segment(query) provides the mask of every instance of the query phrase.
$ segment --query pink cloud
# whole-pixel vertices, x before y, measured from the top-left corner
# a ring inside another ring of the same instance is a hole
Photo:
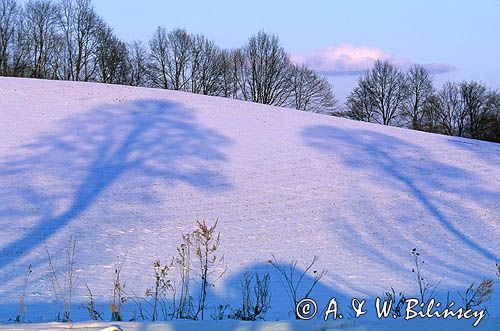
[[[334,45],[308,55],[292,55],[291,58],[294,63],[305,64],[318,71],[328,75],[353,75],[361,73],[372,66],[376,60],[388,61],[400,68],[405,69],[409,68],[414,63],[406,59],[396,57],[378,48],[361,45],[356,45],[342,44],[340,45]],[[432,73],[442,73],[451,71],[455,67],[445,64],[434,63],[432,64],[424,64],[423,66]]]

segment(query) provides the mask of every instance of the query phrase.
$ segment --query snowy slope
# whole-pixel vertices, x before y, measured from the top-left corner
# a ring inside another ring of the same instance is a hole
[[[89,286],[107,314],[117,256],[126,256],[122,274],[127,287],[142,294],[152,281],[152,260],[170,260],[182,234],[193,230],[196,220],[219,218],[227,271],[210,296],[212,304],[238,302],[240,276],[248,269],[268,269],[267,261],[273,254],[284,263],[294,258],[302,264],[319,255],[318,267],[329,270],[315,294],[319,301],[334,296],[348,302],[352,296],[372,298],[391,288],[414,295],[418,293],[412,268],[411,248],[417,247],[425,261],[425,275],[432,281],[441,281],[437,295],[464,290],[473,281],[495,277],[495,260],[500,256],[500,145],[491,143],[424,133],[227,99],[161,90],[86,83],[0,78],[0,314],[0,322],[14,317],[26,270],[30,263],[33,269],[27,293],[29,321],[52,320],[50,288],[44,240],[53,254],[57,266],[62,266],[62,250],[71,235],[78,235],[78,276],[76,302],[85,301],[85,282]],[[270,318],[288,318],[288,302],[277,275],[272,273],[273,298]],[[500,316],[499,285],[497,293],[488,305],[491,316]],[[88,319],[84,311],[75,307],[75,313],[81,320]]]

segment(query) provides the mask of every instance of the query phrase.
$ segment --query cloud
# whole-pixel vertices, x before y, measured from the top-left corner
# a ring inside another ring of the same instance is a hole
[[[452,71],[456,69],[454,66],[448,64],[436,63],[431,63],[429,64],[424,64],[423,66],[428,72],[436,74],[446,73]]]
[[[378,48],[361,45],[355,45],[344,44],[340,45],[334,45],[308,55],[292,55],[291,58],[294,63],[301,64],[305,64],[314,69],[327,75],[357,75],[363,72],[374,64],[376,60],[388,61],[402,69],[406,69],[412,66],[414,63],[406,59],[396,57]],[[445,73],[455,69],[452,65],[437,63],[422,64],[431,73]]]

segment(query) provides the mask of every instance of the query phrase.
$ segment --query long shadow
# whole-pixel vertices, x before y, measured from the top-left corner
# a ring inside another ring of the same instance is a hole
[[[56,234],[71,221],[89,210],[99,197],[119,179],[125,176],[133,183],[131,189],[160,182],[172,185],[181,182],[209,191],[229,189],[231,185],[216,167],[226,159],[220,148],[230,144],[230,140],[214,131],[196,123],[195,112],[173,102],[154,100],[139,100],[119,105],[104,105],[64,120],[55,131],[36,138],[36,140],[19,148],[16,154],[0,160],[0,217],[13,224],[29,219],[33,225],[21,236],[0,248],[0,268],[4,268],[11,263],[19,259]],[[149,195],[155,194],[146,190]]]
[[[243,305],[242,282],[246,274],[254,276],[257,272],[261,278],[268,272],[270,276],[269,290],[270,294],[270,308],[260,321],[288,320],[294,319],[293,308],[286,285],[277,270],[267,262],[248,265],[242,270],[226,278],[222,278],[212,287],[207,288],[207,307],[205,313],[205,321],[213,321],[217,315],[217,307],[229,305],[225,311],[224,318],[225,319]],[[351,311],[349,307],[351,298],[335,287],[324,283],[324,279],[315,286],[309,297],[315,300],[318,308],[315,320],[321,320],[331,298],[335,297],[339,306],[339,313],[348,318]],[[127,300],[121,312],[124,321],[145,322],[151,321],[152,311],[152,305],[148,304],[143,300],[153,301],[152,297],[141,297],[135,299],[141,303],[141,313],[133,300]],[[36,318],[44,316],[43,322],[52,321],[56,315],[55,304],[49,305],[45,303],[37,303],[29,302],[28,306],[29,316],[26,316],[25,322],[37,322]],[[300,301],[313,283],[315,273],[321,271],[321,260],[319,260],[315,269],[311,269],[303,278],[297,292]],[[73,302],[72,317],[76,322],[89,320],[88,312],[84,309],[77,309],[84,302]],[[102,313],[102,318],[106,321],[110,321],[109,302],[102,298],[97,298],[95,309]],[[193,278],[191,282],[190,291],[194,304],[197,305],[200,291],[199,284]],[[15,315],[18,303],[0,304],[1,315],[5,315],[6,311],[10,312],[9,318]],[[295,281],[302,274],[305,261],[300,261],[295,269]],[[278,262],[278,266],[284,270],[290,271],[294,266],[286,262]],[[174,305],[170,297],[166,303],[170,313]],[[163,311],[158,311],[160,322],[164,319]],[[252,299],[256,299],[253,288],[250,288]],[[224,289],[223,293],[219,293],[215,290],[220,287]],[[125,273],[123,280],[125,284],[128,280]],[[190,320],[177,320],[173,321],[181,321],[188,324]],[[136,290],[127,285],[127,291]],[[197,323],[196,327],[203,328],[203,324]],[[252,328],[257,326],[252,324],[248,326]],[[335,285],[342,283],[336,280]],[[175,324],[170,326],[175,329]],[[173,273],[170,277],[176,277]],[[142,320],[141,316],[147,318]]]
[[[225,297],[218,298],[214,293],[214,303],[221,302],[230,302],[232,307],[236,308],[242,305],[242,282],[246,274],[253,276],[257,273],[262,278],[267,272],[270,276],[270,284],[269,289],[271,294],[270,309],[264,318],[269,321],[275,320],[294,319],[293,301],[288,290],[288,286],[277,269],[268,263],[259,263],[246,266],[240,273],[233,275],[224,281]],[[341,312],[347,316],[349,312],[347,308],[350,303],[350,297],[337,288],[340,285],[345,285],[341,279],[335,278],[335,286],[325,283],[326,275],[314,288],[309,297],[315,300],[318,305],[318,311],[316,317],[319,318],[331,298],[335,297],[341,307],[345,307]],[[297,288],[297,299],[302,300],[314,281],[314,276],[322,270],[322,261],[318,260],[317,264],[307,273],[304,276]],[[311,261],[300,261],[295,268],[290,262],[279,261],[277,265],[280,269],[284,270],[290,275],[290,270],[295,270],[294,275],[294,281],[297,281],[303,272],[304,264]],[[333,272],[333,270],[328,270],[328,272]],[[253,296],[253,288],[251,292]]]
[[[215,294],[210,294],[214,303],[230,303],[235,308],[242,305],[241,283],[247,272],[250,276],[257,273],[261,276],[266,273],[270,274],[271,280],[269,289],[271,294],[270,309],[265,316],[266,321],[294,319],[293,309],[287,287],[276,268],[267,263],[257,263],[245,267],[245,269],[225,280],[225,297],[219,297]],[[366,314],[358,318],[359,323],[376,320],[375,301],[377,297],[382,300],[386,300],[384,292],[390,290],[390,286],[385,290],[377,294],[362,292],[358,291],[359,295],[352,295],[341,289],[349,287],[349,282],[336,275],[332,279],[333,283],[326,283],[324,279],[320,281],[311,293],[309,297],[317,303],[317,312],[312,321],[323,321],[330,301],[334,297],[338,305],[338,314],[344,316],[334,321],[347,323],[345,326],[353,327],[356,323],[351,305],[352,299],[365,300],[365,306]],[[463,292],[467,289],[465,288],[437,289],[432,296],[435,300],[443,303],[449,300],[454,301],[459,307],[464,305],[457,291]],[[303,299],[305,294],[313,282],[315,274],[321,270],[321,260],[318,260],[318,264],[305,275],[297,292],[299,300]],[[484,304],[483,307],[488,307],[488,312],[493,316],[497,316],[500,303],[500,296],[494,295],[491,300]],[[404,293],[407,298],[418,297],[418,286],[414,279],[404,277],[400,280],[407,283],[414,289]],[[295,281],[299,278],[303,270],[304,265],[300,263],[296,266]],[[290,271],[293,266],[288,262],[281,262],[277,265],[284,270]],[[332,314],[328,314],[328,321],[333,321]],[[328,270],[328,274],[335,273],[335,270]]]
[[[207,300],[204,321],[217,320],[219,306],[225,306],[224,319],[232,319],[231,315],[243,306],[242,282],[248,274],[254,277],[257,273],[261,279],[267,272],[270,276],[269,292],[270,296],[270,309],[257,320],[263,321],[286,320],[294,319],[294,309],[287,286],[276,268],[267,263],[263,262],[245,266],[242,270],[227,277],[221,277],[213,287],[207,288]],[[336,286],[342,282],[336,280],[335,286],[328,285],[323,278],[314,288],[309,297],[316,301],[318,309],[315,318],[320,319],[326,309],[331,298],[335,298],[339,306],[339,313],[344,314],[347,319],[351,311],[349,309],[351,297],[341,292]],[[301,300],[314,282],[314,275],[321,270],[321,259],[316,266],[304,275],[297,290],[297,298]],[[127,302],[123,310],[124,319],[127,320],[131,318],[135,321],[143,321],[137,307],[133,302]],[[294,279],[296,282],[303,272],[304,264],[298,263],[295,267],[287,262],[278,262],[278,266],[288,272],[294,268]],[[196,309],[200,291],[199,284],[194,278],[190,284],[190,293]],[[142,308],[147,321],[151,319],[153,306],[143,303]],[[255,294],[253,286],[256,282],[251,282],[250,294],[255,300]],[[175,306],[173,301],[169,300],[165,303],[170,310]],[[98,308],[105,312],[108,304],[102,303]],[[84,320],[88,317],[83,310],[80,317]],[[223,288],[223,293],[217,292],[217,288]],[[160,321],[164,318],[160,312]],[[109,317],[106,312],[105,319]]]
[[[498,143],[483,141],[457,137],[451,137],[447,139],[448,143],[456,148],[467,151],[473,154],[475,158],[477,158],[485,163],[497,168],[496,169],[500,174],[500,165],[498,159],[498,155],[500,155],[500,143]],[[500,182],[496,184],[500,186]]]
[[[219,324],[215,321],[217,313],[216,308],[220,305],[227,305],[231,306],[224,312],[233,313],[243,305],[242,282],[246,274],[253,275],[257,273],[262,277],[265,273],[269,273],[271,278],[269,289],[271,298],[269,311],[259,321],[283,321],[294,320],[293,309],[287,287],[276,268],[265,262],[248,265],[242,270],[228,277],[220,279],[214,287],[224,287],[223,294],[218,294],[213,287],[208,287],[207,306],[204,321],[178,320],[165,320],[169,324],[163,326],[168,330],[219,330],[223,325],[225,329],[243,329],[241,321],[229,320],[227,314],[224,315],[224,324]],[[317,305],[315,317],[307,321],[302,321],[298,324],[286,325],[288,331],[297,330],[312,329],[317,330],[353,328],[357,330],[365,330],[364,326],[372,321],[376,321],[375,296],[385,300],[383,293],[376,295],[363,293],[358,296],[349,295],[338,288],[346,283],[335,276],[333,285],[320,281],[309,296]],[[159,311],[159,319],[156,324],[151,322],[152,304],[147,304],[142,300],[153,300],[150,298],[137,299],[142,303],[143,314],[147,319],[141,319],[137,307],[131,299],[127,301],[122,310],[122,316],[125,321],[139,322],[134,328],[148,330],[162,329],[163,315]],[[28,303],[29,315],[24,322],[50,322],[55,315],[54,306],[49,306],[45,303]],[[306,273],[297,292],[299,300],[303,299],[305,294],[314,281],[314,275],[321,270],[321,259],[314,268]],[[105,324],[122,325],[123,329],[131,326],[120,322],[110,322],[109,302],[104,301],[96,303],[95,309],[101,313]],[[442,303],[452,300],[459,306],[464,306],[455,291],[447,292],[438,291],[432,297]],[[351,302],[353,298],[365,300],[364,309],[367,313],[357,319],[353,318],[354,312],[351,308]],[[72,316],[75,322],[90,321],[88,314],[84,309],[76,309],[82,302],[73,302]],[[331,298],[336,299],[338,310],[337,320],[333,320],[333,314],[328,314],[328,324],[322,323]],[[245,330],[266,330],[270,327],[256,322],[249,322],[243,326]],[[6,305],[0,305],[1,312],[10,311],[13,315],[17,308],[17,303]],[[303,271],[304,264],[299,262],[295,270],[295,281],[299,278]],[[290,271],[295,267],[287,262],[278,262],[278,266],[284,270]],[[494,305],[489,307],[489,313],[496,314],[499,301],[497,296],[495,302],[487,302]],[[200,289],[191,287],[191,294],[196,305]],[[417,284],[413,283],[415,291],[406,293],[408,299],[415,297],[418,290]],[[398,325],[399,320],[389,321],[384,330]],[[416,321],[406,321],[405,325],[413,327]],[[173,302],[169,300],[166,304],[169,310],[173,307]],[[43,316],[43,320],[31,319]],[[255,293],[251,287],[251,296]],[[413,280],[404,279],[408,282],[413,282]],[[426,329],[424,323],[421,330]],[[122,281],[127,282],[126,276]]]
[[[259,321],[281,321],[294,320],[293,308],[287,287],[276,268],[267,263],[256,263],[247,266],[242,270],[225,279],[220,280],[216,287],[222,286],[222,281],[225,293],[219,296],[213,288],[208,289],[208,301],[205,321],[213,321],[218,305],[229,305],[225,313],[233,313],[243,305],[242,282],[246,274],[251,275],[259,274],[260,278],[268,272],[270,276],[270,283],[269,290],[271,298],[269,311]],[[324,321],[325,314],[331,299],[335,298],[338,309],[337,319],[335,321],[332,314],[328,314],[328,322],[339,322],[335,328],[334,324],[329,325],[333,329],[341,329],[376,320],[375,298],[379,297],[385,301],[384,292],[376,295],[366,293],[358,296],[351,296],[338,288],[345,285],[344,281],[336,277],[333,284],[328,284],[323,281],[319,282],[309,296],[317,305],[315,316],[309,321],[303,321],[299,324],[291,324],[287,330],[295,330],[295,326],[302,330],[308,325],[312,327]],[[299,300],[303,299],[305,294],[313,282],[315,274],[321,270],[321,259],[315,268],[311,269],[302,280],[297,292]],[[457,293],[437,291],[432,297],[443,303],[450,299],[458,305],[462,305]],[[357,320],[353,319],[354,312],[351,308],[351,302],[354,298],[365,301],[364,308],[367,312]],[[193,330],[213,330],[218,329],[217,324],[205,324],[198,322],[185,321],[188,326],[190,322]],[[290,271],[295,267],[289,262],[278,262],[278,266],[283,270]],[[245,326],[245,330],[260,330],[263,326],[253,322]],[[303,271],[303,264],[299,263],[295,270],[295,281],[299,278]],[[414,292],[406,294],[408,298],[415,296],[418,290],[416,282],[414,285]],[[129,306],[127,312],[128,316],[137,316],[133,308]],[[193,299],[196,299],[197,291],[192,291]],[[238,329],[237,321],[234,321],[233,329]],[[327,328],[323,324],[323,328],[319,327],[312,328],[322,330]],[[172,329],[176,329],[176,324],[169,325]],[[494,301],[494,306],[489,308],[495,308],[499,305]],[[255,293],[251,286],[251,296]],[[413,280],[404,279],[405,281],[413,282]],[[167,304],[172,307],[172,301]],[[410,320],[408,325],[414,325]]]
[[[366,171],[370,176],[369,180],[386,187],[399,188],[410,193],[413,198],[461,244],[476,252],[493,263],[497,257],[498,252],[493,252],[458,228],[441,210],[441,206],[451,205],[456,210],[463,210],[467,212],[466,208],[444,198],[432,195],[433,190],[449,190],[457,196],[494,205],[500,201],[500,192],[489,191],[477,186],[469,188],[464,178],[473,178],[474,174],[457,166],[453,166],[434,159],[421,147],[375,131],[351,129],[347,130],[331,126],[319,125],[306,128],[301,133],[307,145],[320,151],[339,156],[344,164],[352,168]],[[416,163],[412,163],[413,159],[403,160],[407,151],[419,157]],[[453,186],[440,182],[440,178],[445,178],[454,184]]]

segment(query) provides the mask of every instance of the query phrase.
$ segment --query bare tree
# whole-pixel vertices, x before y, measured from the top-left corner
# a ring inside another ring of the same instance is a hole
[[[251,78],[248,73],[247,56],[243,49],[236,49],[231,52],[231,65],[230,72],[231,72],[234,84],[233,85],[233,97],[239,99],[248,100],[252,100],[252,96],[250,91],[249,82]]]
[[[31,0],[26,3],[24,10],[25,26],[25,37],[28,41],[31,47],[28,53],[28,57],[30,64],[30,77],[41,78],[54,78],[54,64],[58,63],[56,59],[58,48],[58,44],[61,40],[57,34],[57,21],[59,6],[50,1],[35,0]]]
[[[97,63],[97,79],[101,82],[115,84],[123,84],[128,81],[128,76],[129,71],[128,67],[129,63],[128,58],[128,51],[125,43],[118,39],[113,33],[112,29],[108,27],[103,23],[100,27],[97,34],[97,47],[96,51]]]
[[[220,58],[222,68],[221,77],[221,82],[222,96],[230,98],[238,98],[238,83],[235,70],[234,72],[234,55],[235,51],[223,50],[222,49]]]
[[[491,93],[484,85],[472,81],[470,82],[462,82],[460,85],[461,96],[463,101],[464,109],[467,117],[466,126],[467,135],[472,138],[476,139],[479,138],[484,130],[488,120],[488,114],[491,109],[488,105]]]
[[[446,82],[438,92],[437,97],[439,102],[438,104],[439,108],[438,109],[442,131],[442,133],[449,135],[463,136],[464,132],[466,117],[465,107],[464,106],[459,85],[452,82]]]
[[[84,81],[92,81],[139,86],[150,86],[240,99],[278,106],[290,106],[300,110],[338,115],[332,88],[326,79],[306,66],[293,65],[277,36],[262,31],[251,37],[245,46],[235,50],[224,50],[202,35],[192,35],[180,28],[169,32],[160,26],[149,41],[149,48],[138,41],[128,45],[121,41],[97,14],[90,0],[26,0],[23,5],[18,5],[16,0],[0,0],[0,75]],[[433,89],[431,77],[422,66],[415,65],[405,74],[388,62],[377,61],[359,80],[357,85],[347,98],[343,115],[353,119],[390,125],[405,125],[414,129],[494,141],[500,141],[500,94],[477,82],[447,83],[437,92]]]
[[[0,75],[7,75],[10,73],[9,66],[9,52],[11,49],[11,45],[15,36],[15,29],[17,18],[18,10],[18,6],[16,0],[0,0]]]
[[[153,73],[152,78],[154,84],[159,87],[177,90],[188,90],[190,78],[190,63],[192,47],[192,38],[185,30],[177,29],[167,33],[164,28],[159,27],[153,36],[150,41],[152,68]]]
[[[79,80],[87,81],[92,78],[94,71],[93,61],[95,57],[95,52],[97,41],[96,35],[101,22],[92,5],[91,0],[62,0],[61,4],[61,8],[58,19],[59,26],[64,37],[64,60],[65,66],[64,75],[65,79],[80,81]]]
[[[177,29],[167,34],[167,39],[169,44],[170,56],[167,57],[167,66],[172,88],[175,90],[187,90],[190,77],[189,64],[191,58],[192,46],[192,38],[184,29]]]
[[[240,74],[238,76],[240,88],[242,88],[244,99],[259,103],[282,106],[286,103],[291,93],[289,76],[291,72],[291,64],[288,55],[280,44],[277,36],[267,34],[264,32],[260,32],[256,35],[251,37],[247,45],[242,51],[244,57],[239,60],[242,65],[239,69]]]
[[[381,124],[388,125],[395,124],[395,120],[400,114],[402,106],[408,95],[408,90],[404,74],[394,66],[388,62],[376,61],[372,69],[366,72],[359,81],[359,85],[368,91],[374,107],[374,112],[377,116],[374,117],[375,121]]]
[[[375,112],[375,108],[373,99],[371,94],[367,87],[362,84],[362,82],[358,82],[358,86],[356,86],[347,98],[346,105],[347,109],[346,116],[349,118],[356,120],[368,122],[374,122]]]
[[[160,87],[165,89],[169,89],[169,77],[167,73],[168,67],[167,63],[168,59],[169,47],[168,43],[166,30],[162,27],[158,27],[156,31],[150,40],[149,44],[150,46],[151,69],[150,71],[151,75],[151,79],[154,86]]]
[[[438,133],[442,133],[442,126],[440,120],[440,110],[439,112],[440,107],[438,95],[434,94],[429,97],[427,101],[423,106],[422,110],[423,114],[421,121],[421,130],[429,132]]]
[[[291,87],[292,91],[291,96],[290,105],[298,110],[309,111],[317,113],[332,114],[336,107],[337,103],[333,95],[332,89],[329,83],[324,77],[320,77],[316,72],[303,65],[293,65],[291,73]]]
[[[28,56],[31,51],[32,47],[28,38],[26,37],[27,33],[26,25],[26,20],[24,16],[24,8],[20,7],[15,22],[15,28],[12,43],[11,59],[10,74],[15,77],[29,77],[31,73],[29,72],[30,64],[29,58]]]
[[[415,130],[424,130],[423,125],[424,111],[432,96],[433,96],[434,90],[432,83],[432,79],[423,66],[417,65],[411,67],[406,76],[408,87],[408,99],[403,105],[403,116],[409,121],[408,126]]]
[[[204,94],[205,95],[223,95],[223,82],[222,82],[224,71],[222,52],[220,48],[214,42],[207,39],[203,35],[198,35],[193,37],[191,63],[191,92]]]
[[[500,94],[498,90],[494,90],[490,92],[486,107],[488,110],[484,118],[484,125],[483,125],[478,139],[481,139],[496,142],[500,142]]]
[[[129,59],[130,63],[130,79],[129,84],[135,86],[147,86],[149,82],[148,77],[148,69],[149,65],[148,54],[145,45],[140,41],[135,41],[128,46]]]

